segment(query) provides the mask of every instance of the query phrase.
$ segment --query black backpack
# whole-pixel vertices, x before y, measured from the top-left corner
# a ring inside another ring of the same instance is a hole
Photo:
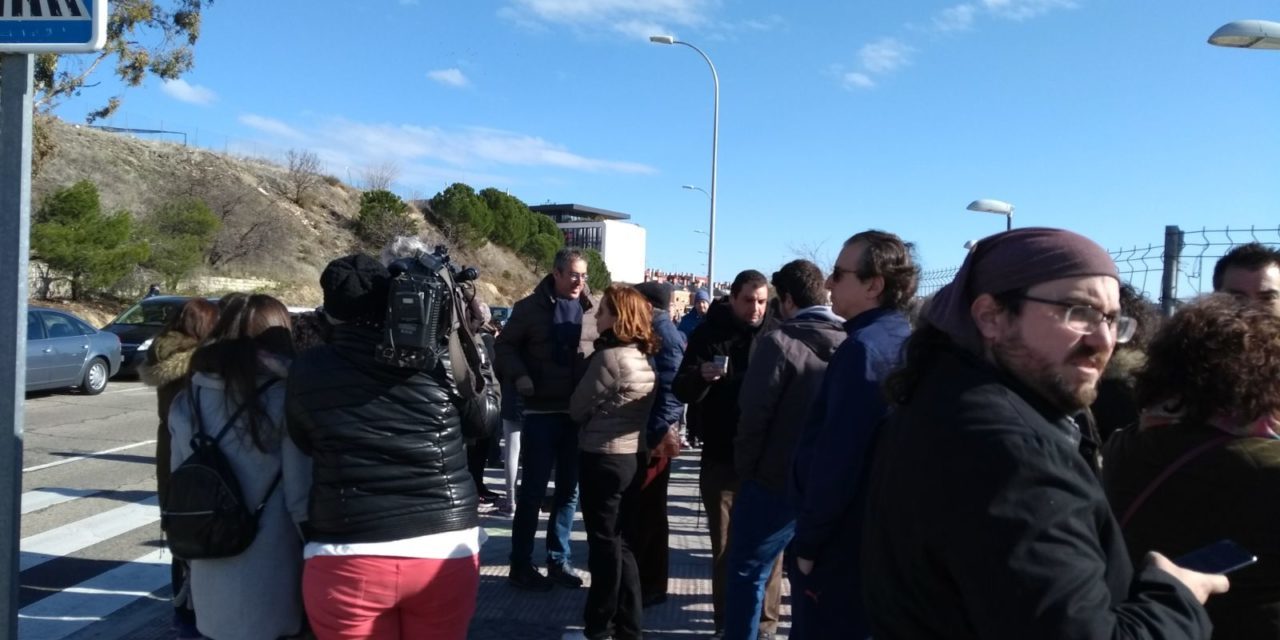
[[[238,555],[246,550],[256,537],[260,515],[281,479],[281,471],[277,473],[265,495],[255,509],[250,510],[244,500],[240,485],[228,460],[217,444],[238,420],[248,405],[240,406],[216,435],[211,437],[201,429],[198,389],[191,387],[194,434],[191,442],[193,453],[172,471],[167,498],[161,509],[161,525],[167,535],[168,547],[176,557],[186,560],[220,558]],[[279,380],[273,379],[258,387],[259,395]]]

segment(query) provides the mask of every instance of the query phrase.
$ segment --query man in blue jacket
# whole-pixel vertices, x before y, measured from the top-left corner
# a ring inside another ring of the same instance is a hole
[[[831,357],[820,392],[797,448],[790,484],[798,516],[791,550],[796,564],[790,571],[793,625],[790,637],[803,640],[811,638],[862,639],[869,634],[857,575],[864,493],[861,487],[873,434],[888,408],[879,387],[888,373],[899,365],[902,346],[911,332],[905,311],[917,288],[918,270],[912,258],[912,247],[893,234],[871,229],[847,239],[827,281],[834,313],[846,319],[847,338]]]
[[[678,325],[678,329],[686,341],[693,332],[702,322],[705,318],[710,305],[710,297],[706,290],[699,290],[695,292],[691,309],[684,316]]]

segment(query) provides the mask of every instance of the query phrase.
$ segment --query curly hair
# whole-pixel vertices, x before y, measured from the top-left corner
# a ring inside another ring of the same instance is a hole
[[[1137,372],[1135,390],[1139,406],[1149,407],[1170,401],[1177,402],[1188,423],[1199,424],[1222,412],[1246,420],[1280,412],[1280,323],[1280,319],[1261,305],[1242,302],[1227,294],[1214,294],[1200,299],[1183,308],[1159,330],[1149,346],[1146,365]]]
[[[645,355],[653,355],[660,349],[661,340],[653,331],[651,306],[643,294],[632,287],[623,285],[611,285],[604,290],[601,304],[617,317],[613,331],[621,343],[635,343]]]
[[[1145,350],[1153,336],[1160,327],[1163,318],[1159,308],[1134,287],[1127,283],[1122,283],[1120,287],[1120,301],[1121,313],[1134,319],[1137,324],[1137,329],[1129,341],[1116,347],[1130,349]]]

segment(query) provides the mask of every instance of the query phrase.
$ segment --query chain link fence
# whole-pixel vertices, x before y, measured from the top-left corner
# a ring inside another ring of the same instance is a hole
[[[1176,226],[1166,226],[1163,244],[1146,244],[1109,251],[1115,261],[1122,279],[1153,299],[1158,300],[1166,313],[1171,313],[1178,301],[1191,298],[1212,290],[1212,274],[1215,263],[1234,247],[1253,242],[1280,248],[1280,227],[1251,227],[1247,229],[1217,229],[1183,230]],[[922,271],[918,291],[920,296],[930,296],[951,281],[959,266]]]

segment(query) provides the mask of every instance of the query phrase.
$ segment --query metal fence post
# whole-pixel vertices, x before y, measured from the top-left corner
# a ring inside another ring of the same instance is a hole
[[[1165,316],[1172,316],[1176,307],[1178,277],[1180,260],[1183,247],[1183,232],[1175,225],[1167,225],[1165,229],[1165,235],[1163,257],[1163,270],[1160,302],[1162,311]]]

